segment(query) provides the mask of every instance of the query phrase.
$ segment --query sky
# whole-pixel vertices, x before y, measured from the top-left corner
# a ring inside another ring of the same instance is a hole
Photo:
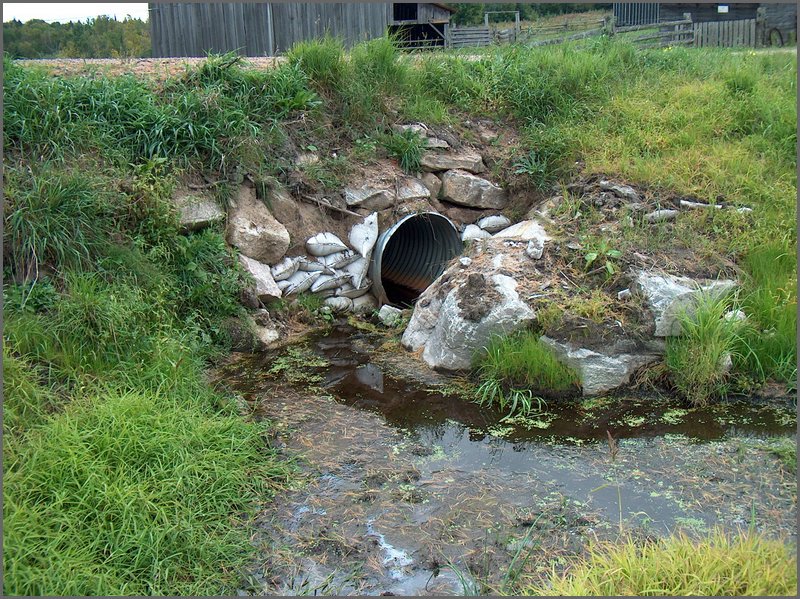
[[[147,3],[31,3],[2,3],[3,17],[4,22],[16,19],[23,22],[33,19],[41,19],[48,22],[86,21],[87,18],[95,18],[101,15],[114,16],[119,20],[124,19],[127,15],[147,21]]]

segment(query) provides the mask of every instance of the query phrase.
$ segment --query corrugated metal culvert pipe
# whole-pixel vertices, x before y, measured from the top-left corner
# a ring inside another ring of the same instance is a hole
[[[432,211],[405,216],[379,236],[373,252],[370,268],[370,277],[373,282],[373,290],[379,302],[402,306],[412,304],[426,288],[442,273],[447,263],[462,252],[463,245],[456,227],[448,218]]]

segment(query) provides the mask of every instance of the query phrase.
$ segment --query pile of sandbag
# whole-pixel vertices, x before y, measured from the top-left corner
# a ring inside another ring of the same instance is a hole
[[[374,297],[368,293],[372,284],[367,275],[371,254],[378,237],[378,222],[377,213],[372,213],[361,223],[354,226],[349,233],[350,247],[331,232],[322,232],[310,237],[305,244],[308,256],[286,257],[279,263],[271,267],[271,274],[285,297],[308,291],[326,298],[324,303],[336,311],[367,312],[377,307]]]

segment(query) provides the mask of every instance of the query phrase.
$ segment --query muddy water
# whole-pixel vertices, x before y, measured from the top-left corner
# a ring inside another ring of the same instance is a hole
[[[275,444],[299,456],[307,484],[268,503],[260,517],[259,559],[242,594],[462,594],[466,592],[515,591],[513,577],[534,577],[580,553],[588,541],[628,534],[657,537],[679,529],[698,535],[716,526],[732,531],[750,527],[794,541],[796,481],[769,450],[779,438],[795,435],[794,404],[788,400],[730,402],[705,409],[690,409],[678,402],[650,396],[604,398],[587,402],[549,402],[531,417],[510,421],[446,392],[453,382],[426,369],[380,336],[341,326],[310,340],[301,358],[270,374],[280,356],[266,356],[238,362],[227,369],[224,379],[246,398],[256,415],[270,419],[279,431]]]

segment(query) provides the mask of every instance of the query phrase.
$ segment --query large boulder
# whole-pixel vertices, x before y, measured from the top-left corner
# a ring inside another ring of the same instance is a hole
[[[545,346],[549,347],[560,360],[575,370],[581,382],[583,396],[590,396],[608,392],[630,382],[631,375],[639,368],[658,360],[661,356],[657,353],[603,353],[586,348],[578,347],[570,343],[557,341],[546,336],[542,336],[540,340]]]
[[[484,172],[486,169],[480,154],[470,149],[464,149],[458,152],[442,153],[427,152],[423,154],[420,163],[423,169],[429,171],[445,171],[455,169],[460,169],[476,174]]]
[[[510,333],[534,319],[534,312],[520,298],[516,290],[517,284],[513,278],[503,274],[485,274],[478,272],[458,271],[464,267],[459,262],[449,269],[430,287],[420,297],[402,339],[403,346],[412,351],[423,348],[422,359],[433,368],[452,371],[469,369],[474,356],[485,348],[493,335]]]
[[[273,264],[277,262],[285,255],[290,243],[290,237],[286,228],[274,218],[264,203],[256,197],[255,189],[246,185],[241,185],[236,199],[231,201],[228,216],[228,224],[226,234],[226,238],[229,244],[238,248],[241,254],[258,261],[268,264]]]
[[[216,223],[224,221],[226,215],[224,210],[220,207],[214,198],[205,194],[184,190],[180,190],[173,198],[173,203],[178,211],[179,223],[182,232],[188,232],[202,229]]]
[[[680,316],[685,313],[689,316],[694,314],[700,293],[715,298],[719,298],[733,291],[738,283],[733,280],[692,279],[648,271],[639,271],[635,276],[632,289],[639,292],[645,299],[655,321],[655,336],[659,337],[676,336],[681,334]]]
[[[254,291],[259,300],[266,302],[281,298],[282,293],[273,278],[269,266],[260,262],[243,255],[239,255],[239,260],[243,267],[252,277],[255,283],[255,287]]]
[[[507,196],[504,190],[485,179],[478,177],[463,170],[448,170],[442,177],[442,198],[452,203],[473,208],[490,209],[498,210],[504,208],[507,202]]]

